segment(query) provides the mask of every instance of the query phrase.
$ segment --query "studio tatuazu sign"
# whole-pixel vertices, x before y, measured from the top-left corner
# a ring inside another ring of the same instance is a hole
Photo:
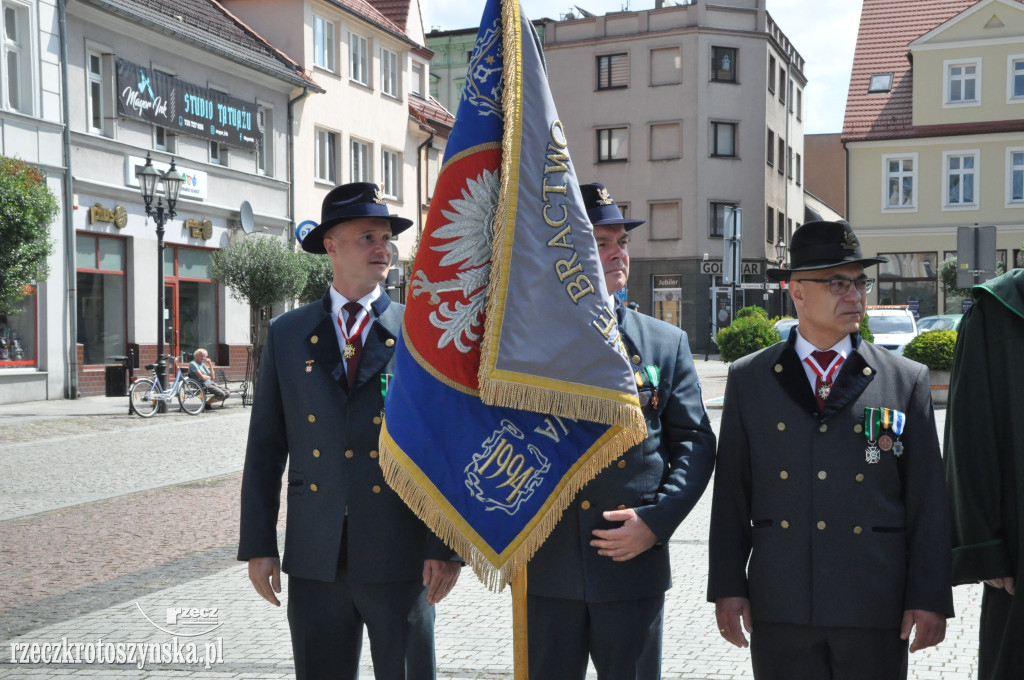
[[[252,103],[172,77],[119,58],[117,64],[118,110],[120,115],[148,122],[178,133],[206,139],[239,148],[256,151],[260,148],[260,136],[257,124],[258,106]]]

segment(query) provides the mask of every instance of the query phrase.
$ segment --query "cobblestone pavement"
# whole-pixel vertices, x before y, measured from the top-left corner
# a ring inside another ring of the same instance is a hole
[[[109,402],[75,406],[79,412],[50,414],[43,404],[36,413],[0,408],[0,558],[4,589],[0,602],[0,678],[195,679],[293,679],[285,606],[274,608],[253,593],[243,565],[234,561],[240,476],[249,410],[237,406],[195,417],[167,413],[147,421],[122,414]],[[710,490],[671,541],[674,587],[667,595],[663,671],[665,680],[720,680],[751,677],[748,650],[733,649],[717,635],[712,606],[704,601]],[[466,570],[454,592],[436,608],[439,680],[512,679],[511,612],[508,592],[491,594]],[[965,680],[975,676],[980,586],[956,588],[957,619],[952,620],[943,645],[911,656],[910,677],[925,680]],[[725,372],[720,362],[696,361],[707,400],[722,396]],[[34,643],[56,645],[60,664],[20,663],[22,653],[31,658]],[[368,649],[364,644],[363,678],[373,678]],[[144,663],[127,656],[144,648]],[[716,431],[721,411],[709,411]]]

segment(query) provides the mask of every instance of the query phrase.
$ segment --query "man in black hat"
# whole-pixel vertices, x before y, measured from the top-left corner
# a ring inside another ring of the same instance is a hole
[[[375,677],[379,680],[434,679],[433,606],[453,588],[461,565],[385,483],[376,454],[381,418],[404,306],[391,301],[379,288],[391,264],[390,240],[413,222],[390,214],[375,183],[351,183],[334,188],[323,201],[321,223],[302,240],[302,249],[330,257],[334,282],[321,300],[284,314],[270,322],[254,398],[242,484],[239,559],[249,561],[249,576],[258,594],[277,606],[281,571],[289,573],[289,618],[297,679],[356,679],[365,624],[369,637]],[[277,527],[282,475],[288,462],[288,500],[284,561],[278,560]]]
[[[629,271],[628,231],[645,222],[625,219],[605,188],[597,183],[580,186],[589,219],[593,225],[608,292],[632,362],[648,430],[648,439],[634,447],[584,487],[527,567],[529,662],[531,680],[584,680],[590,657],[600,680],[657,680],[660,676],[664,599],[671,582],[668,546],[672,534],[703,494],[713,470],[715,439],[703,403],[686,335],[681,329],[626,308],[614,295],[626,285]]]
[[[730,367],[720,433],[710,533],[709,601],[715,602],[720,635],[737,646],[748,646],[743,630],[749,631],[754,676],[759,679],[818,680],[822,678],[887,680],[907,677],[908,640],[917,626],[910,652],[935,645],[944,638],[946,617],[952,616],[950,537],[948,503],[926,368],[862,340],[858,332],[873,281],[864,270],[886,259],[863,256],[858,239],[846,221],[806,223],[792,235],[790,269],[768,269],[770,278],[786,281],[800,321],[788,340],[741,359]]]

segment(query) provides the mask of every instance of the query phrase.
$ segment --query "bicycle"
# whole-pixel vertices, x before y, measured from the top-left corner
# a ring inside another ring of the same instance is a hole
[[[153,378],[139,378],[132,386],[129,393],[131,407],[142,417],[148,418],[155,414],[160,404],[168,402],[176,397],[178,401],[180,409],[191,415],[197,415],[204,410],[206,398],[202,385],[197,381],[184,375],[180,366],[176,365],[175,381],[168,390],[164,390],[155,371],[156,364],[148,364],[145,368],[153,371]]]

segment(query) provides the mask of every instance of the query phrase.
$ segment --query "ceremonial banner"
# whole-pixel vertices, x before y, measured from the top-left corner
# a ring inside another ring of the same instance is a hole
[[[463,556],[489,588],[501,589],[538,549],[578,490],[614,459],[647,435],[633,376],[609,302],[592,229],[583,206],[564,131],[553,105],[539,41],[516,0],[487,0],[460,105],[413,268],[402,333],[396,352],[396,373],[388,391],[381,440],[381,462],[387,481],[441,539]]]

